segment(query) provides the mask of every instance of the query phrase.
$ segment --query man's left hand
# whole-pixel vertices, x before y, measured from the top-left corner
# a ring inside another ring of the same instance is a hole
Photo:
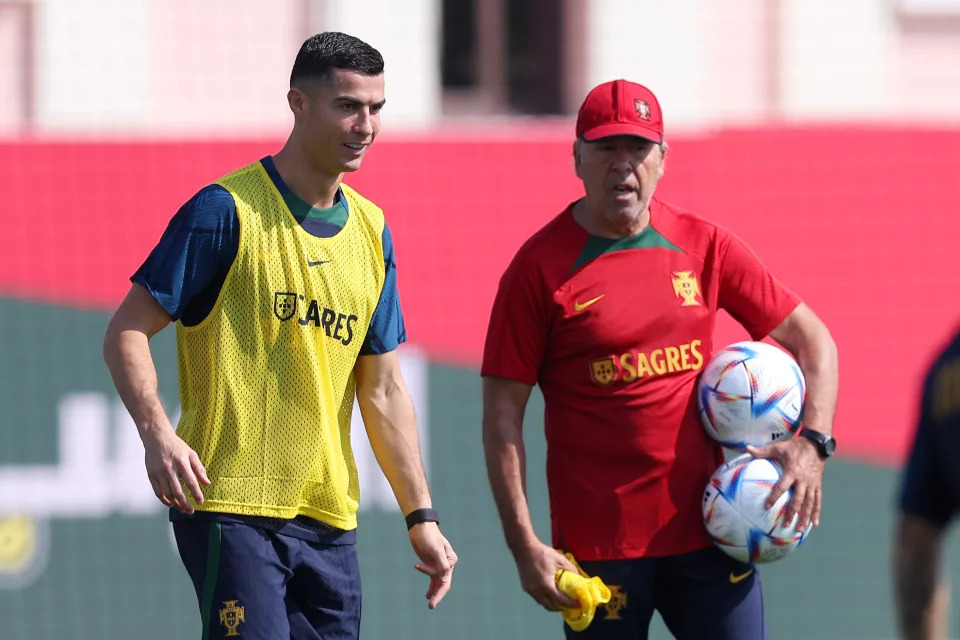
[[[409,538],[416,555],[420,558],[421,562],[414,565],[417,570],[430,577],[430,583],[426,595],[430,609],[434,609],[444,597],[451,587],[453,570],[459,558],[435,522],[424,522],[414,525],[409,531]]]
[[[765,504],[766,509],[771,508],[784,492],[792,489],[793,494],[782,521],[789,524],[795,515],[799,515],[796,527],[797,531],[802,531],[812,522],[814,526],[819,526],[822,495],[822,479],[824,471],[824,461],[820,456],[814,444],[804,437],[796,436],[789,440],[760,447],[747,446],[747,452],[757,458],[773,459],[780,463],[783,469],[780,480],[773,488]]]

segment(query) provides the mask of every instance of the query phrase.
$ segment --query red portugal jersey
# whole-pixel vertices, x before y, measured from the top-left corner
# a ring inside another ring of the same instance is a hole
[[[620,559],[681,554],[711,545],[702,524],[700,501],[708,478],[723,460],[722,449],[707,437],[698,417],[694,387],[699,372],[712,354],[716,310],[725,309],[757,339],[765,337],[796,308],[800,300],[774,277],[740,239],[713,223],[654,199],[650,204],[651,223],[639,236],[614,240],[589,235],[573,218],[572,205],[524,243],[501,279],[486,338],[482,373],[540,386],[545,402],[547,465],[553,544],[584,560]]]

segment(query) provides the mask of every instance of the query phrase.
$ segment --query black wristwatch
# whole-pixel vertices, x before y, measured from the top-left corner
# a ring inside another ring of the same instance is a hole
[[[836,447],[836,439],[830,435],[826,434],[805,427],[800,430],[800,435],[813,442],[816,447],[821,458],[826,459],[834,454]]]

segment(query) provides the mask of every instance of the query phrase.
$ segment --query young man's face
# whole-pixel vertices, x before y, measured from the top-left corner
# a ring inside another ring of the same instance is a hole
[[[311,83],[301,90],[291,90],[291,102],[296,118],[296,128],[302,137],[301,141],[315,169],[334,175],[359,169],[364,155],[380,130],[380,112],[384,102],[384,75],[369,76],[350,71],[334,69],[326,82]],[[294,91],[300,91],[302,96],[295,95]]]
[[[601,204],[604,216],[617,223],[637,219],[646,209],[662,174],[663,151],[656,143],[639,137],[623,135],[604,138],[592,142],[582,141],[577,144],[575,161],[577,175],[583,181],[586,193],[591,201]]]

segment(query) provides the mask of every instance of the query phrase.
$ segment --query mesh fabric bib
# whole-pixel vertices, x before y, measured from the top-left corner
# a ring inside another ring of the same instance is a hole
[[[357,474],[350,444],[350,422],[355,395],[353,369],[384,284],[383,215],[380,209],[343,184],[350,215],[343,229],[333,238],[316,238],[301,229],[261,164],[256,162],[217,181],[234,196],[241,229],[238,253],[212,311],[202,323],[189,328],[177,323],[177,342],[182,413],[177,432],[199,455],[212,482],[198,510],[283,518],[305,515],[340,528],[355,529],[359,496]]]

